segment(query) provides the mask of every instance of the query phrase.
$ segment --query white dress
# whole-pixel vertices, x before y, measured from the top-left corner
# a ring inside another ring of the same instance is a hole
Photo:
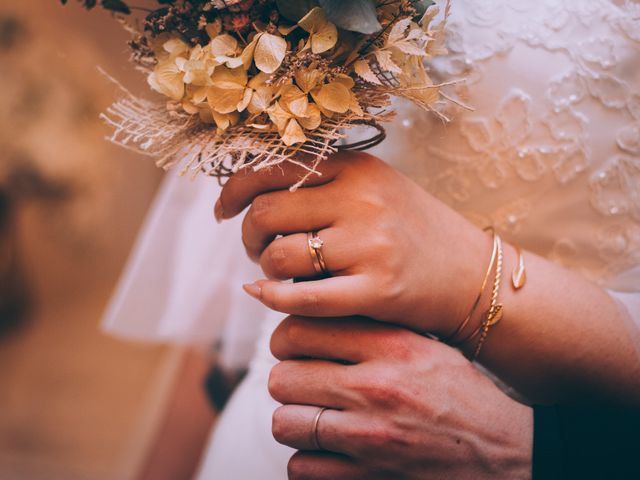
[[[494,225],[506,239],[577,272],[607,288],[628,312],[629,330],[640,350],[640,110],[640,2],[603,0],[454,0],[448,35],[449,56],[438,63],[433,76],[467,79],[452,92],[475,110],[469,112],[450,104],[445,113],[454,120],[447,125],[409,105],[399,105],[399,119],[389,127],[389,139],[373,152],[412,177],[429,191],[479,225]],[[269,336],[282,315],[261,315],[264,319],[248,377],[233,396],[213,435],[199,475],[200,480],[284,480],[291,450],[276,443],[270,434],[271,414],[277,406],[266,391],[268,373],[274,362],[268,351]],[[144,301],[131,299],[144,282],[145,262],[156,265],[143,244],[159,232],[177,230],[175,225],[163,227],[162,215],[156,211],[156,224],[148,227],[107,321],[111,330],[131,329],[131,308],[144,317]],[[239,245],[238,238],[217,230],[202,236],[192,251],[201,269],[213,265],[230,269],[230,278],[224,280],[226,304],[256,308],[252,301],[234,297],[239,288],[228,286],[242,276],[259,276],[242,261],[217,258],[211,251],[211,245]],[[242,344],[257,331],[257,313],[249,319],[233,318],[235,344]],[[189,315],[183,313],[179,323],[158,311],[161,320],[179,332],[209,332],[209,338],[215,334],[213,328],[194,327]],[[208,290],[207,294],[177,296],[176,300],[211,306],[219,297]],[[194,185],[178,186],[173,179],[164,199]],[[194,277],[178,291],[202,286]],[[146,324],[139,330],[147,337],[158,332]],[[210,211],[215,193],[207,193],[206,208]],[[228,255],[241,255],[241,248],[228,247]],[[168,265],[159,275],[170,275],[173,267]],[[202,309],[192,311],[202,322]],[[223,284],[207,281],[206,288]],[[206,228],[192,224],[193,232]]]

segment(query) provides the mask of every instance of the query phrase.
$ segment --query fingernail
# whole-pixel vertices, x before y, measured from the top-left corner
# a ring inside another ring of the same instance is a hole
[[[250,283],[252,284],[247,284],[243,285],[243,288],[245,292],[254,298],[260,300],[261,296],[261,288],[258,284],[254,283]]]
[[[220,198],[219,197],[215,204],[214,209],[214,215],[216,220],[219,224],[223,222],[224,216],[224,212],[222,203]]]

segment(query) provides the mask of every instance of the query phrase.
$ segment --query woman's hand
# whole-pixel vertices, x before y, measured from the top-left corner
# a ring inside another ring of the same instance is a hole
[[[362,316],[444,336],[452,334],[471,310],[487,267],[491,251],[491,238],[387,164],[366,154],[340,153],[321,164],[323,176],[312,176],[307,187],[292,193],[287,190],[305,173],[299,167],[257,172],[239,172],[228,181],[215,208],[218,219],[234,217],[251,205],[243,224],[243,239],[250,256],[260,262],[269,279],[244,287],[270,308],[289,314],[316,317]],[[626,315],[600,286],[526,251],[527,286],[516,292],[504,278],[498,301],[505,306],[502,321],[493,327],[478,360],[532,402],[609,402],[636,405],[640,402],[640,361],[625,324]],[[296,283],[280,282],[276,280],[312,277],[316,274],[308,246],[306,232],[317,231],[324,242],[322,249],[331,278]],[[516,264],[516,250],[505,244],[503,271],[506,277]],[[484,303],[466,330],[477,328],[488,303]],[[468,342],[461,348],[472,355],[476,342]]]
[[[360,153],[339,153],[320,165],[323,175],[312,178],[307,186],[292,193],[287,190],[304,173],[297,167],[236,174],[226,185],[216,206],[217,219],[234,217],[251,204],[243,224],[243,240],[250,257],[259,261],[265,273],[273,281],[260,281],[246,287],[249,292],[271,308],[285,313],[319,317],[361,315],[404,325],[415,330],[447,334],[452,332],[469,311],[482,279],[491,248],[491,239],[451,209],[435,199],[406,177],[375,157]],[[292,284],[273,280],[314,277],[316,273],[308,247],[307,232],[317,231],[324,244],[322,251],[332,278]]]
[[[310,319],[289,317],[275,331],[271,344],[274,355],[282,361],[272,369],[269,386],[272,397],[284,404],[273,415],[273,434],[279,442],[300,450],[289,462],[289,478],[310,480],[390,479],[525,479],[531,476],[533,417],[531,409],[511,400],[457,351],[409,331],[362,319]],[[314,420],[321,407],[326,407],[317,424],[317,437],[314,439]]]

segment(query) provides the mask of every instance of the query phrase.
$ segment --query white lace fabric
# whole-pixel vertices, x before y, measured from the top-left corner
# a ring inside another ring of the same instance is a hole
[[[454,107],[445,112],[455,120],[445,125],[407,106],[381,154],[422,183],[431,192],[480,225],[494,224],[506,238],[605,285],[619,274],[640,264],[640,3],[627,1],[621,8],[606,0],[541,1],[455,0],[449,31],[450,56],[438,65],[435,75],[446,79],[465,78],[454,90],[460,99],[475,109],[470,113]]]

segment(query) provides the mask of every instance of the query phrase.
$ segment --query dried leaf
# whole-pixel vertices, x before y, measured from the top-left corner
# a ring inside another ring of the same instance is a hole
[[[382,85],[380,80],[372,70],[369,64],[366,60],[362,59],[354,63],[354,70],[356,74],[364,80],[370,83],[377,85]]]
[[[399,42],[396,42],[393,47],[408,55],[417,56],[426,56],[426,53],[424,49],[411,42],[407,41],[403,41]]]
[[[408,29],[412,21],[413,20],[409,17],[400,20],[394,24],[389,34],[387,41],[388,44],[394,44],[404,38],[406,30]]]
[[[397,73],[401,73],[402,69],[393,61],[392,56],[392,52],[389,50],[382,50],[380,49],[373,52],[379,65],[381,69],[388,72]]]

